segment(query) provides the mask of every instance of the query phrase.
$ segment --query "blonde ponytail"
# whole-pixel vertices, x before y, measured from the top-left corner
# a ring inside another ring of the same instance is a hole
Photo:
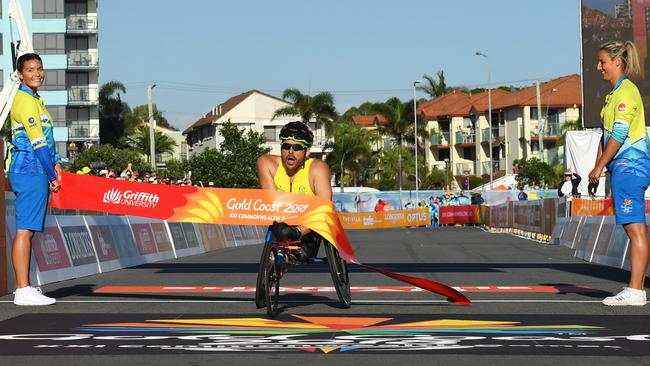
[[[623,61],[624,67],[624,72],[626,76],[634,77],[643,76],[643,71],[641,68],[639,54],[637,48],[633,42],[629,41],[622,42],[620,41],[611,41],[605,43],[600,46],[600,49],[608,52],[609,56],[613,59],[619,58]]]

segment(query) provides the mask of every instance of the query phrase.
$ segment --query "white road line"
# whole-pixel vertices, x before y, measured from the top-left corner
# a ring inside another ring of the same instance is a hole
[[[256,300],[218,300],[213,300],[57,300],[57,304],[64,303],[207,303],[251,303]],[[602,300],[540,300],[522,299],[518,300],[514,299],[491,300],[482,299],[478,300],[470,300],[474,303],[600,303]],[[370,300],[352,300],[352,304],[374,304],[378,303],[387,304],[421,304],[450,303],[446,300],[407,300],[374,299]],[[316,301],[310,300],[290,300],[282,303],[290,304],[295,303],[317,304],[324,303],[339,303],[335,300],[320,300]],[[13,303],[13,301],[5,301],[0,301],[0,303]]]

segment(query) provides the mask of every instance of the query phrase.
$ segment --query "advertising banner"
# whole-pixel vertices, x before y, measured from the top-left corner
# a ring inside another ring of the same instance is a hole
[[[416,209],[409,210],[382,212],[352,213],[339,213],[339,217],[344,228],[347,229],[363,229],[386,228],[404,227],[425,226],[430,224],[430,213],[428,209]]]
[[[69,254],[74,266],[79,266],[89,264],[96,263],[96,258],[95,253],[90,236],[85,226],[62,226],[61,228]]]
[[[478,222],[479,212],[479,205],[468,205],[466,206],[444,206],[440,208],[439,220],[440,224],[474,224]]]
[[[205,251],[211,251],[224,248],[225,244],[224,238],[221,227],[219,225],[211,224],[198,224],[205,249]]]
[[[46,225],[43,232],[35,232],[32,242],[32,249],[40,272],[43,272],[70,267],[71,263],[65,248],[64,242],[55,221],[53,226]]]
[[[150,225],[153,233],[155,242],[156,242],[157,248],[159,252],[172,252],[172,244],[166,227],[164,223],[158,222],[152,222]]]
[[[168,227],[171,234],[171,237],[174,247],[177,251],[180,250],[187,249],[188,247],[187,241],[185,237],[182,225],[178,222],[167,222]]]
[[[268,225],[275,221],[282,221],[292,225],[302,225],[315,231],[336,247],[344,260],[361,265],[353,251],[331,201],[323,197],[311,196],[267,190],[251,189],[232,189],[158,185],[148,184],[68,173],[62,173],[61,178],[61,189],[52,195],[51,205],[56,208],[67,209],[83,209],[181,222],[245,225]],[[438,293],[459,304],[470,304],[469,300],[455,289],[433,281],[403,275],[364,265],[366,267],[388,276]]]
[[[118,258],[112,234],[109,225],[89,225],[90,232],[94,243],[96,252],[100,261],[101,262],[105,262],[115,260]]]
[[[136,244],[141,255],[145,255],[157,253],[157,248],[155,242],[154,235],[150,225],[146,223],[142,224],[133,224],[132,222],[131,227],[135,237]]]

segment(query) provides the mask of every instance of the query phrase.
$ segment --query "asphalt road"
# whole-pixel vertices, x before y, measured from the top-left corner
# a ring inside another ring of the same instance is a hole
[[[239,364],[325,365],[336,364],[409,365],[413,364],[576,365],[650,365],[650,306],[613,308],[600,305],[601,298],[617,292],[627,283],[627,271],[590,264],[574,258],[568,248],[546,245],[505,234],[490,234],[475,228],[418,229],[351,231],[347,232],[360,261],[375,267],[445,283],[461,290],[474,302],[471,307],[450,304],[438,295],[418,290],[377,273],[355,266],[350,266],[353,304],[348,310],[339,307],[326,264],[292,267],[283,281],[282,312],[274,319],[268,319],[264,309],[256,309],[253,296],[261,245],[231,248],[201,255],[156,263],[43,286],[43,291],[59,300],[54,307],[14,307],[11,296],[0,297],[0,365],[89,365],[203,365],[220,363]]]

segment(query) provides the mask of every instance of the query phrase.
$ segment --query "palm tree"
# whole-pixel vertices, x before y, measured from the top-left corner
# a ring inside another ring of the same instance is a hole
[[[445,93],[448,89],[446,84],[443,70],[439,70],[436,75],[437,75],[437,80],[433,77],[429,75],[425,74],[422,77],[425,81],[424,85],[418,86],[417,89],[424,92],[429,95],[432,99],[437,97]]]
[[[378,127],[378,131],[385,136],[389,136],[395,139],[399,151],[402,151],[403,138],[408,131],[411,123],[408,119],[407,109],[409,108],[407,104],[402,103],[400,99],[396,97],[392,97],[386,102],[375,106],[376,112],[384,116],[386,120],[386,124]],[[401,152],[398,155],[398,181],[400,192],[402,188],[402,175]]]
[[[148,124],[144,124],[137,127],[132,135],[127,136],[123,139],[125,144],[135,149],[148,157],[149,161],[151,161],[150,150],[150,133]],[[156,130],[154,133],[154,140],[155,154],[172,153],[174,149],[177,145],[175,141],[169,137],[165,135],[160,131]]]
[[[566,132],[571,131],[577,130],[581,130],[583,128],[582,125],[582,121],[580,117],[578,119],[570,121],[567,121],[561,126],[560,131],[560,136],[557,141],[557,146],[560,146],[564,144],[565,140]]]
[[[355,174],[354,179],[356,183],[357,174],[362,173],[364,169],[364,162],[367,163],[372,154],[371,142],[378,140],[377,134],[370,130],[351,124],[339,124],[335,127],[334,140],[329,142],[325,145],[325,149],[333,149],[326,157],[326,161],[331,168],[332,172],[339,175],[339,185],[343,193],[344,179],[345,170],[347,170]]]
[[[100,131],[100,144],[109,144],[115,146],[119,146],[119,142],[124,134],[125,128],[125,117],[130,111],[129,107],[125,102],[121,101],[120,93],[126,93],[126,88],[120,81],[111,81],[102,85],[99,91],[99,109]]]
[[[314,122],[324,125],[326,136],[332,136],[334,129],[334,121],[336,117],[336,110],[334,104],[334,98],[332,94],[328,92],[322,92],[312,96],[301,92],[295,88],[284,89],[282,98],[291,102],[293,105],[280,108],[274,112],[273,119],[282,116],[290,116],[299,115],[304,123]]]

